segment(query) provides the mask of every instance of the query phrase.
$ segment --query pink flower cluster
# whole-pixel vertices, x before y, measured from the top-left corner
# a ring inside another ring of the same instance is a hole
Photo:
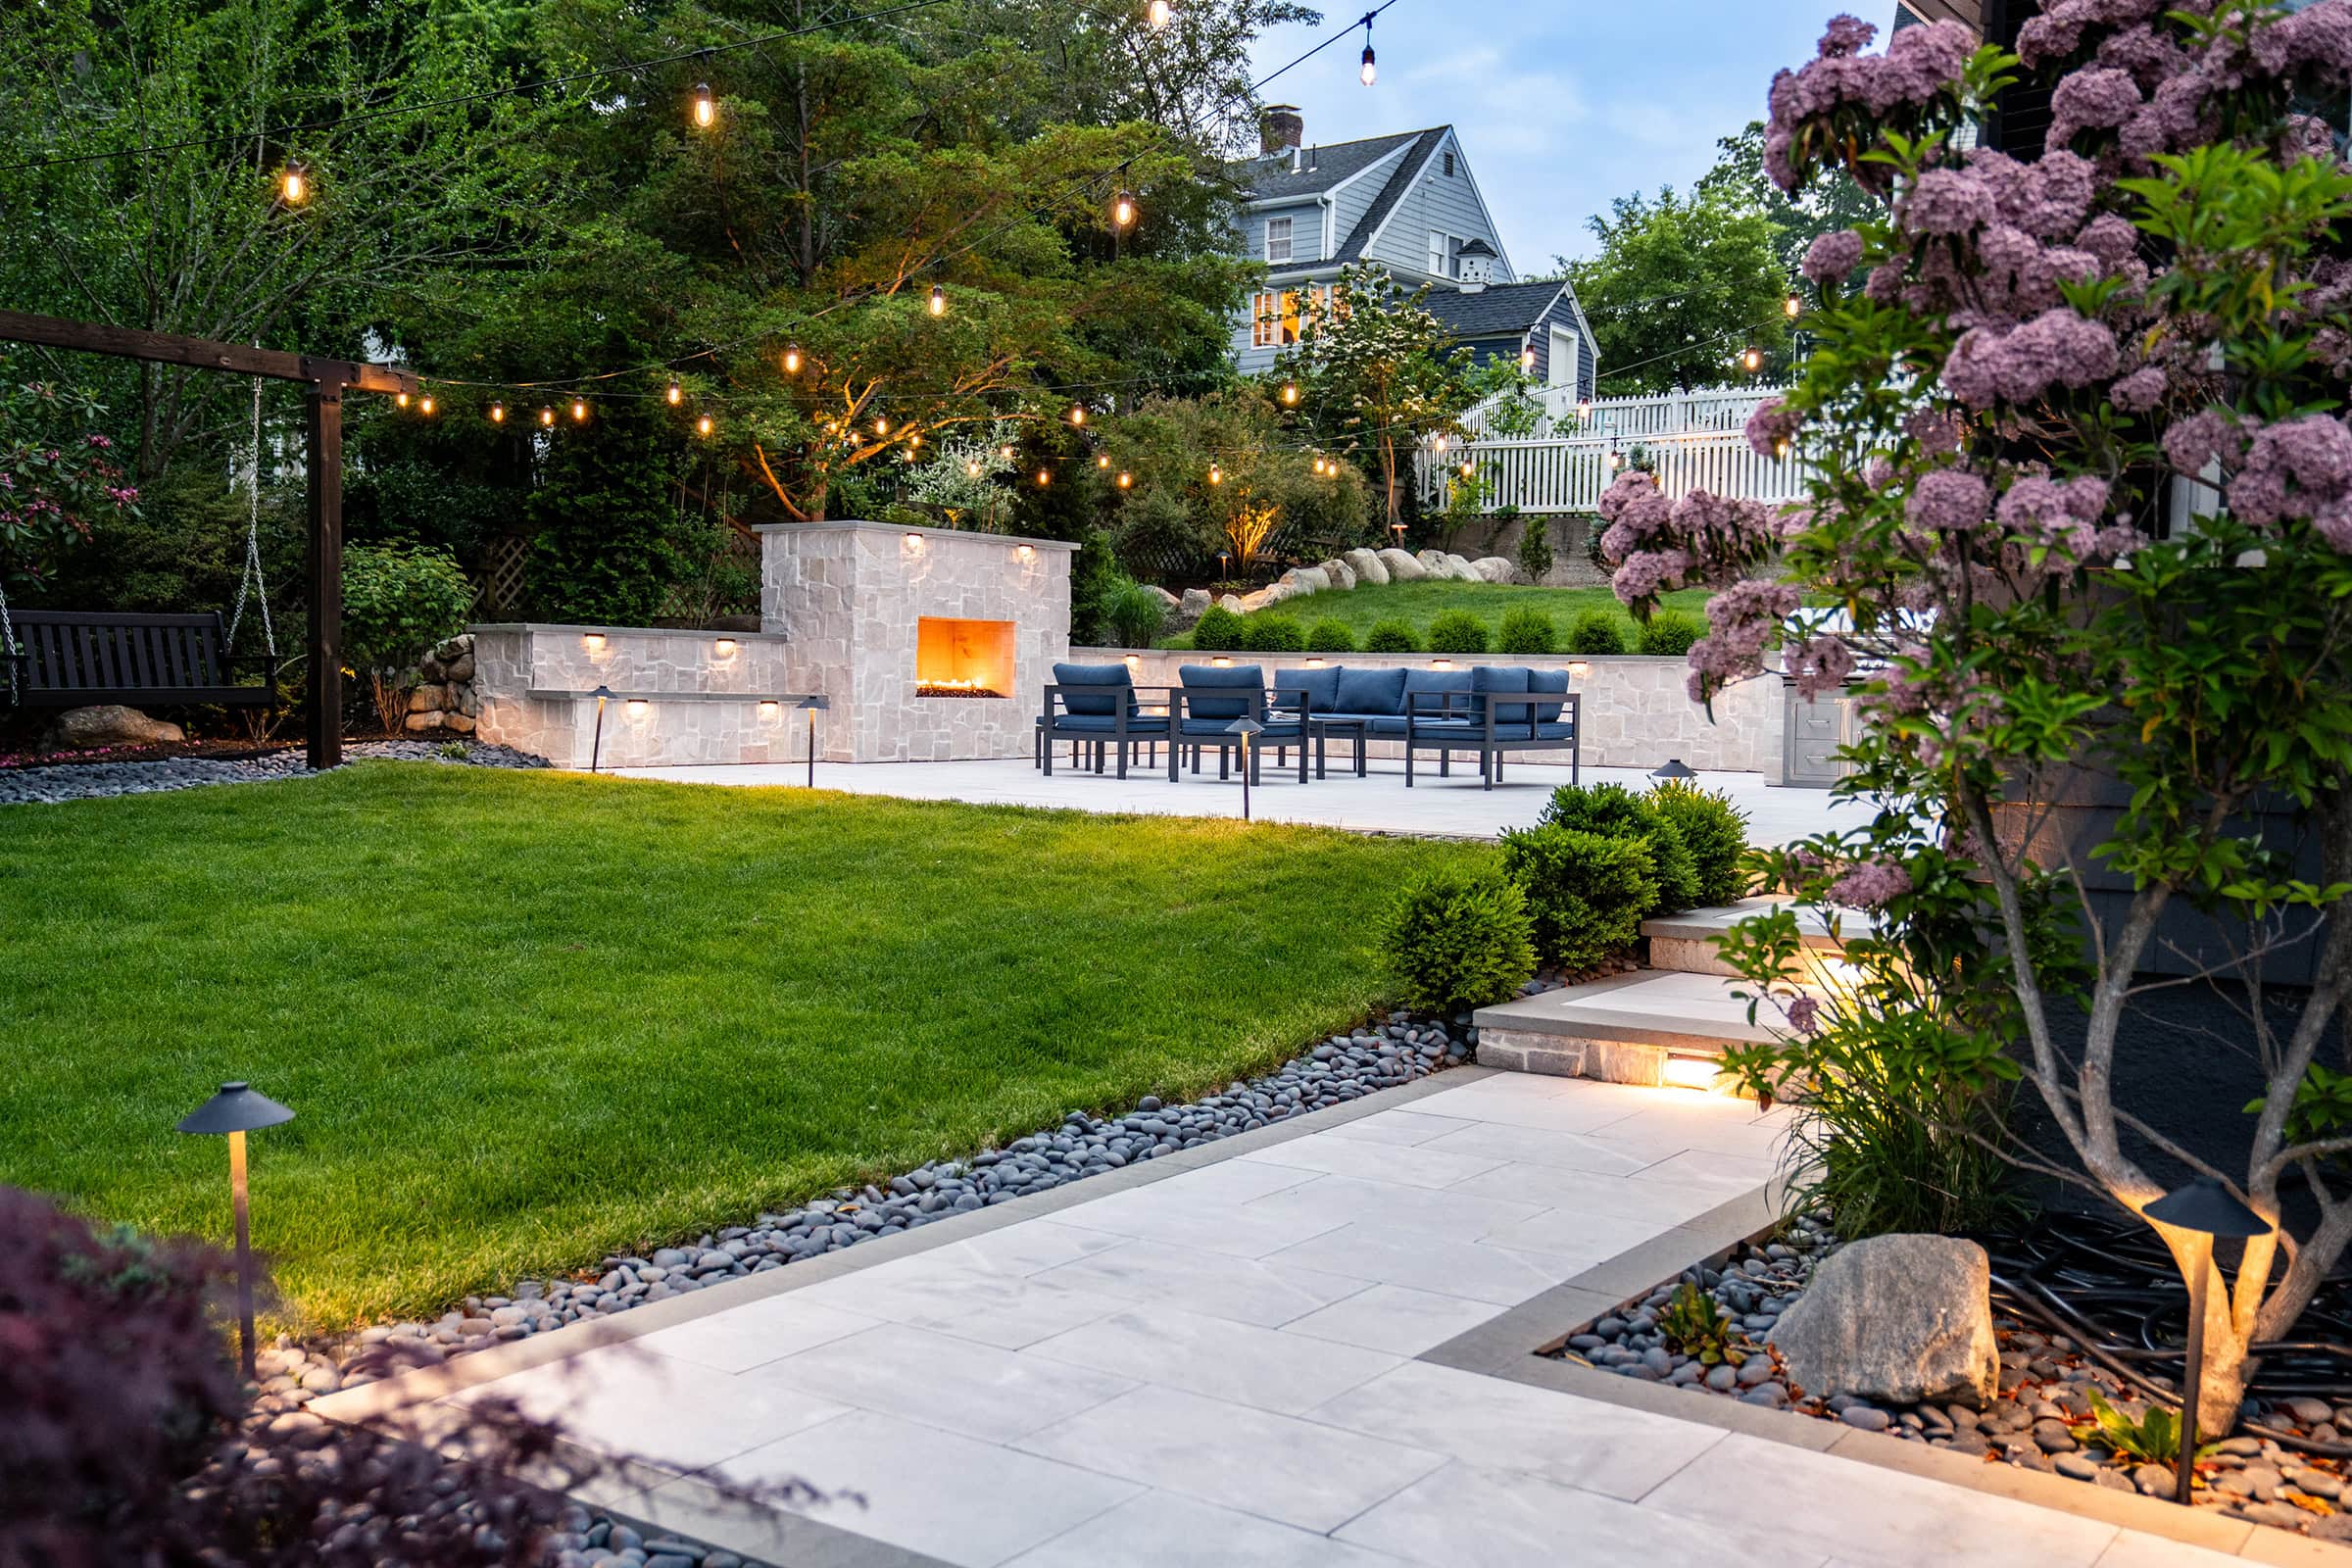
[[[1793,681],[1800,698],[1809,701],[1824,692],[1838,690],[1845,685],[1857,666],[1853,650],[1843,638],[1832,635],[1796,638],[1785,648],[1785,671]]]
[[[1705,703],[1719,689],[1763,672],[1763,652],[1787,618],[1800,607],[1802,597],[1793,585],[1747,579],[1729,585],[1706,606],[1711,634],[1695,642],[1690,651],[1688,688],[1691,701]]]
[[[2027,21],[2020,30],[2016,47],[2021,60],[2030,67],[2067,58],[2081,49],[2084,29],[2092,25],[2121,26],[2146,23],[2167,9],[2170,0],[2055,0],[2040,14]]]
[[[2001,499],[1995,514],[2002,528],[2024,544],[2057,551],[2078,564],[2111,558],[2137,545],[2140,535],[2127,524],[2117,523],[2102,527],[2111,492],[2107,480],[2087,475],[2061,482],[2038,474],[2018,478]]]
[[[1769,513],[1761,504],[1693,490],[1676,502],[1667,502],[1649,475],[1636,472],[1619,477],[1602,496],[1598,511],[1607,527],[1601,538],[1601,556],[1615,567],[1611,585],[1621,602],[1633,607],[1653,603],[1660,593],[1698,582],[1724,581],[1765,556],[1778,543]]]
[[[1916,479],[1906,505],[1906,515],[1914,526],[1935,535],[1970,532],[1981,528],[1991,514],[1991,492],[1985,480],[1961,468],[1936,468]]]
[[[1818,285],[1841,284],[1859,264],[1864,248],[1862,237],[1855,230],[1843,229],[1821,234],[1813,240],[1800,264],[1800,272]]]
[[[1955,396],[1973,408],[1989,408],[2000,402],[2025,403],[2038,399],[2056,385],[2079,388],[2116,375],[2120,351],[2113,329],[2063,307],[2049,310],[2008,332],[1977,325],[1963,333],[1943,367],[1942,383]]]
[[[1799,132],[1841,112],[1857,111],[1877,119],[1901,106],[1917,108],[1931,103],[1960,76],[1977,44],[1967,26],[1950,21],[1897,30],[1883,55],[1871,56],[1859,52],[1877,30],[1847,15],[1834,19],[1820,43],[1819,58],[1794,73],[1784,71],[1775,77],[1769,96],[1771,115],[1765,145],[1766,172],[1786,192],[1799,189],[1808,172],[1798,154]]]
[[[2324,0],[2256,32],[2250,44],[2255,60],[2267,71],[2281,76],[2308,69],[2326,80],[2339,83],[2352,75],[2352,8],[2338,0]]]
[[[1880,907],[1913,891],[1914,883],[1906,868],[1894,861],[1871,861],[1854,867],[1832,883],[1826,892],[1829,902],[1846,906],[1864,908]]]
[[[1747,420],[1744,429],[1745,438],[1751,450],[1761,457],[1779,456],[1784,444],[1792,442],[1801,427],[1802,416],[1781,399],[1773,398],[1762,401]]]
[[[2309,516],[2318,530],[2338,552],[2352,553],[2352,430],[2333,417],[2316,415],[2266,426],[2255,434],[2228,493],[2232,514],[2240,520],[2271,526],[2296,516]]]
[[[1923,172],[1896,205],[1896,217],[1905,229],[1914,234],[1965,235],[1973,232],[1990,220],[1995,209],[1991,190],[1984,180],[1958,169],[1932,169]]]

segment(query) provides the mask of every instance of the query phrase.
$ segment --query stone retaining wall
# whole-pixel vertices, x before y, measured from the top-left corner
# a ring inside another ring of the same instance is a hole
[[[1570,670],[1572,691],[1579,696],[1584,734],[1580,760],[1589,765],[1649,769],[1676,758],[1694,769],[1756,772],[1770,785],[1783,782],[1784,763],[1782,688],[1777,679],[1740,682],[1716,698],[1713,717],[1686,695],[1687,662],[1681,656],[1491,656],[1453,658],[1456,669],[1481,663]],[[1180,664],[1206,662],[1213,655],[1182,651],[1083,648],[1070,651],[1077,662],[1129,662],[1139,687],[1178,685]],[[1273,672],[1303,668],[1313,656],[1344,666],[1432,668],[1433,655],[1336,654],[1325,656],[1228,654],[1236,664],[1254,662]],[[1512,754],[1508,765],[1569,765],[1566,753]],[[1374,741],[1371,756],[1401,758],[1401,743]]]
[[[466,632],[435,646],[417,664],[421,683],[410,693],[405,727],[412,734],[439,729],[463,735],[475,733],[479,711],[473,634]]]
[[[769,634],[523,623],[472,627],[477,737],[545,758],[563,767],[663,765],[783,761],[805,758],[806,717],[793,707],[795,689],[787,679],[786,640]],[[600,741],[593,692],[602,685],[615,694],[606,705]]]

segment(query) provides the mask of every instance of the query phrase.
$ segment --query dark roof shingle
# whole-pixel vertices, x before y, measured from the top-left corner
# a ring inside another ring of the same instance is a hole
[[[1527,331],[1541,318],[1565,286],[1557,279],[1546,281],[1493,285],[1476,293],[1432,288],[1425,301],[1425,309],[1461,338],[1474,339]]]
[[[1427,132],[1415,131],[1302,149],[1298,170],[1294,173],[1290,152],[1247,161],[1235,167],[1235,175],[1250,200],[1266,201],[1308,198],[1322,194]]]

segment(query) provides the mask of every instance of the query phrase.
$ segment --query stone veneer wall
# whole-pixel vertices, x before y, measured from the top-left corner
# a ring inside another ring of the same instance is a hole
[[[793,707],[798,689],[789,682],[786,639],[772,635],[527,623],[471,627],[477,736],[546,758],[559,766],[587,769],[596,751],[603,766],[786,761],[805,758],[806,715]],[[614,693],[605,711],[601,748],[597,741],[595,689],[602,684]]]
[[[1583,665],[1588,672],[1571,680],[1584,728],[1581,761],[1587,765],[1650,769],[1676,757],[1694,769],[1760,773],[1767,784],[1781,784],[1785,767],[1783,695],[1779,679],[1765,678],[1743,682],[1717,697],[1713,718],[1687,695],[1688,662],[1681,657],[1456,656],[1451,662],[1458,670],[1481,663],[1552,669]],[[1069,656],[1079,662],[1109,662],[1134,658],[1137,684],[1144,687],[1179,685],[1178,666],[1218,657],[1190,652],[1081,648]],[[1431,667],[1435,656],[1360,654],[1320,655],[1333,664],[1361,667]],[[1236,664],[1255,662],[1271,672],[1303,667],[1306,655],[1257,655],[1228,654]],[[1565,753],[1528,752],[1509,756],[1509,766],[1569,765]],[[1374,741],[1369,749],[1374,757],[1401,757],[1401,743]]]
[[[843,521],[762,525],[762,630],[788,639],[787,666],[793,687],[829,698],[820,755],[829,761],[883,761],[1008,759],[1032,756],[1035,719],[1053,663],[1067,659],[1072,544],[977,532]],[[915,663],[917,620],[925,616],[1015,622],[1012,692],[1004,699],[917,697]]]

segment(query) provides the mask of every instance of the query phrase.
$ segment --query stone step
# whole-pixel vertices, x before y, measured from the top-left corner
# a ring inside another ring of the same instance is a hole
[[[1669,970],[1646,970],[1514,1000],[1476,1011],[1479,1064],[1497,1068],[1650,1086],[1714,1087],[1716,1060],[1727,1047],[1771,1041],[1781,1013],[1768,1002],[1751,1024],[1746,1002],[1733,994],[1746,985],[1720,976]]]
[[[1787,901],[1753,897],[1728,906],[1697,908],[1645,921],[1640,931],[1648,941],[1648,962],[1652,969],[1727,977],[1735,972],[1717,956],[1716,941],[1736,923],[1772,910]],[[1792,979],[1819,980],[1842,953],[1842,944],[1816,908],[1795,907],[1801,954],[1788,972]],[[1867,917],[1857,913],[1847,917],[1857,921]]]

